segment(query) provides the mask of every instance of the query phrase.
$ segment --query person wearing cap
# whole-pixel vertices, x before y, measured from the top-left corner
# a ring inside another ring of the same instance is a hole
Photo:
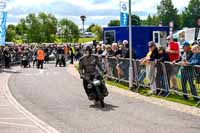
[[[176,63],[180,63],[182,61],[188,61],[193,55],[192,51],[191,50],[191,46],[189,42],[185,41],[182,43],[182,44],[184,52],[182,56],[181,55],[180,59],[173,62],[175,64]]]
[[[146,71],[141,71],[142,74],[141,75],[140,81],[143,81],[145,77],[145,74],[148,79],[150,83],[151,91],[149,94],[149,95],[154,94],[156,94],[157,91],[156,86],[155,77],[156,73],[155,64],[151,62],[157,61],[155,60],[159,59],[159,55],[157,46],[156,46],[155,42],[151,41],[148,44],[149,48],[149,52],[148,52],[146,57],[140,60],[140,64],[143,65],[147,66],[146,67]]]

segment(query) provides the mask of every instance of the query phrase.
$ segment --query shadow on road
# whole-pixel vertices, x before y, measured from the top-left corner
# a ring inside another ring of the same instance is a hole
[[[92,108],[103,111],[107,112],[110,111],[115,111],[118,107],[119,109],[119,106],[115,106],[110,104],[105,104],[105,108],[100,107],[100,105],[90,105],[90,108]]]

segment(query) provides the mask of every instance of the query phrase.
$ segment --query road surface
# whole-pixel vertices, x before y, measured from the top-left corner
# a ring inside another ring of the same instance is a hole
[[[88,101],[83,89],[81,80],[77,79],[67,72],[65,68],[55,68],[54,65],[46,65],[44,70],[37,70],[36,68],[22,69],[19,73],[13,74],[9,80],[9,86],[13,95],[21,105],[22,105],[28,110],[40,119],[44,121],[62,133],[200,133],[200,118],[195,116],[179,112],[173,111],[169,109],[152,104],[132,98],[127,97],[116,93],[111,92],[109,97],[105,101],[108,106],[104,109],[97,108],[91,104],[93,102]]]

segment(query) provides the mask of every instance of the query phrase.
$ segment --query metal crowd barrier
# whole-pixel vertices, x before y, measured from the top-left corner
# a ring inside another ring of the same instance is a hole
[[[188,97],[192,97],[196,100],[199,101],[200,98],[200,66],[184,66],[184,67],[179,64],[172,64],[168,62],[163,63],[149,62],[145,64],[141,64],[139,60],[132,60],[133,62],[133,67],[134,71],[133,76],[133,84],[137,86],[138,91],[141,87],[150,88],[153,90],[160,90],[160,92],[164,93],[166,97],[173,93],[178,94],[184,96],[185,100]],[[128,59],[116,58],[107,58],[102,60],[103,64],[103,66],[107,71],[107,77],[114,80],[128,83],[129,81],[129,70],[130,60]],[[198,102],[197,106],[199,103],[200,105],[200,102]]]
[[[10,62],[11,67],[12,66],[15,65],[19,65],[21,62],[21,55],[18,53],[11,53]],[[0,66],[3,67],[4,67],[5,61],[4,57],[2,55],[0,61]]]

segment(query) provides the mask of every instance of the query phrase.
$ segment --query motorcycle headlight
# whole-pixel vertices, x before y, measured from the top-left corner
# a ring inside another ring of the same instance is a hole
[[[101,85],[101,81],[100,80],[96,80],[92,83],[95,85]]]

